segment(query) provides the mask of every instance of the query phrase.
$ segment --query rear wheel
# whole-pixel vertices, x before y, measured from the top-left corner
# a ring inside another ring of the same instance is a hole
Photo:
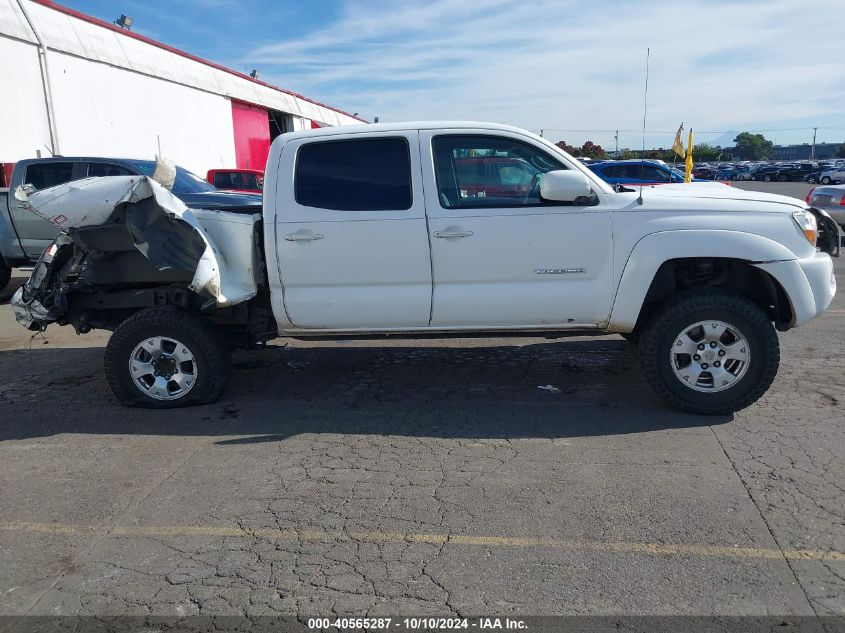
[[[169,308],[152,308],[138,312],[120,325],[109,340],[105,354],[105,372],[110,387],[116,398],[124,405],[152,408],[170,408],[212,402],[222,394],[227,380],[229,367],[229,351],[226,342],[214,326],[201,316]]]
[[[779,345],[775,329],[766,314],[754,303],[740,295],[720,290],[702,290],[687,292],[669,300],[654,316],[642,333],[640,344],[640,360],[647,379],[659,396],[673,408],[697,414],[714,415],[727,414],[749,406],[766,392],[776,375],[779,363]]]

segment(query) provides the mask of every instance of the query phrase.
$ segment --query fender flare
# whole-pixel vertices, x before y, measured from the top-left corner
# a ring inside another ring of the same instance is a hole
[[[686,258],[702,257],[740,259],[753,264],[782,261],[796,260],[797,256],[780,243],[762,236],[741,231],[685,229],[657,232],[646,235],[635,244],[625,264],[611,309],[607,330],[617,332],[629,332],[634,329],[647,293],[660,266],[668,260]]]

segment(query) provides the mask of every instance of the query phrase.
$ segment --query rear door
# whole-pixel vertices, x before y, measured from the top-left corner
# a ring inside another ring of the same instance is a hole
[[[418,146],[418,131],[375,134],[350,134],[294,140],[285,145],[279,168],[276,219],[276,239],[285,310],[290,322],[299,328],[336,330],[410,328],[428,326],[431,301],[431,267]]]

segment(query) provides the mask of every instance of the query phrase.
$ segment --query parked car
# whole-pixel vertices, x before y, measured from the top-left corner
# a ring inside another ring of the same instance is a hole
[[[7,276],[3,271],[14,267],[33,263],[47,246],[54,240],[59,231],[56,226],[24,209],[15,195],[16,188],[27,183],[37,189],[46,189],[62,183],[93,177],[139,175],[151,176],[155,169],[155,161],[146,160],[87,157],[56,157],[17,161],[11,176],[9,193],[5,204],[0,205],[0,282]],[[196,175],[181,167],[177,167],[172,192],[190,208],[231,209],[244,208],[261,209],[261,196],[220,191]]]
[[[260,170],[244,169],[212,169],[207,172],[207,182],[213,185],[219,190],[261,194],[263,191],[264,172]]]
[[[776,180],[781,182],[792,181],[800,181],[808,174],[813,172],[816,168],[813,164],[807,163],[799,163],[799,164],[784,166],[776,172]]]
[[[725,181],[730,180],[734,180],[737,172],[736,168],[732,166],[724,167],[716,171],[714,179],[717,180],[721,180]]]
[[[702,167],[694,167],[692,174],[694,178],[702,180],[715,180],[717,170],[711,167],[700,166]]]
[[[777,165],[765,165],[760,167],[752,173],[752,180],[757,181],[777,181],[778,177],[778,173],[782,167]]]
[[[617,332],[638,340],[643,375],[670,406],[700,414],[725,414],[753,403],[770,387],[779,363],[778,333],[808,322],[826,310],[835,293],[831,255],[839,254],[838,229],[828,215],[797,200],[708,183],[693,187],[681,184],[619,192],[559,148],[538,136],[510,126],[472,123],[412,123],[329,128],[282,134],[273,141],[267,163],[267,195],[262,213],[191,211],[152,180],[133,177],[90,179],[75,189],[68,184],[32,194],[25,203],[32,212],[60,224],[66,229],[44,253],[28,282],[12,298],[17,321],[34,331],[65,322],[82,334],[96,328],[114,331],[104,353],[106,377],[115,396],[125,404],[161,408],[215,401],[226,387],[230,345],[249,345],[274,338],[479,335],[548,337],[578,332]],[[540,169],[525,196],[497,195],[502,180],[491,181],[483,196],[469,194],[480,182],[458,169],[463,158],[481,155],[502,157]],[[112,221],[114,200],[124,200],[118,222]]]
[[[739,181],[748,181],[752,179],[752,176],[756,168],[755,166],[751,165],[743,164],[745,165],[737,165],[734,169],[732,180]]]
[[[461,183],[461,196],[468,197],[491,196],[496,197],[521,198],[527,195],[535,184],[535,178],[540,174],[545,173],[544,165],[536,166],[520,158],[494,156],[456,157],[454,165]]]
[[[14,167],[15,163],[11,162],[0,162],[0,188],[8,188],[10,185],[12,174]]]
[[[808,193],[806,197],[806,202],[814,207],[821,209],[827,212],[839,225],[845,229],[845,185],[823,185],[812,188]]]
[[[845,181],[845,168],[836,168],[822,173],[819,182],[826,185],[829,184],[838,184]]]
[[[806,182],[811,184],[818,183],[821,181],[822,174],[825,173],[821,170],[817,170],[809,173],[805,175],[802,179],[803,182]]]
[[[608,161],[591,164],[587,167],[609,184],[634,185],[645,184],[652,185],[659,184],[680,183],[684,182],[684,173],[667,165],[661,161],[632,159],[630,160]],[[702,179],[694,178],[695,182]]]

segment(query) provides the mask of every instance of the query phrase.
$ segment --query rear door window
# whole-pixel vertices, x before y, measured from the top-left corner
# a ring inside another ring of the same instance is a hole
[[[34,164],[27,166],[24,180],[25,184],[30,184],[39,190],[48,188],[71,181],[73,178],[73,162],[51,162],[49,163]]]
[[[297,203],[303,206],[342,211],[372,211],[409,210],[412,205],[411,170],[408,142],[403,138],[370,139],[330,141],[309,143],[300,147],[298,152],[295,179],[295,198]]]

